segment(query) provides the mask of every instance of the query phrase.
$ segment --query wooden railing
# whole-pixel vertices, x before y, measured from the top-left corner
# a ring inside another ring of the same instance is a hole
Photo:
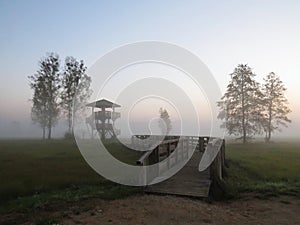
[[[153,164],[157,163],[161,161],[167,157],[172,153],[178,144],[180,145],[179,147],[183,148],[182,151],[187,150],[189,150],[192,146],[196,147],[196,151],[204,152],[209,141],[210,137],[206,136],[205,137],[187,136],[183,137],[173,136],[167,136],[157,147],[151,150],[146,151],[137,161],[137,165]],[[135,138],[132,138],[132,145],[134,146],[138,146],[141,148],[147,148],[147,144],[145,144],[144,140],[146,140],[151,135],[136,135]],[[148,159],[152,159],[150,161],[146,162]],[[159,136],[157,136],[158,141],[159,140]],[[154,154],[157,157],[153,157]]]
[[[225,164],[225,140],[213,138],[206,136],[202,137],[190,136],[181,137],[175,136],[168,136],[156,147],[153,149],[145,152],[136,162],[137,165],[152,165],[162,161],[166,159],[166,169],[170,168],[175,164],[181,161],[185,160],[189,158],[189,153],[192,147],[196,147],[194,151],[199,151],[203,153],[207,149],[207,145],[214,145],[215,140],[222,141],[221,149],[217,154],[215,158],[209,167],[211,179],[213,182],[217,182],[223,180]],[[144,135],[140,135],[133,139],[133,144],[137,145],[143,143],[143,140],[147,139],[149,136]],[[171,155],[174,151],[173,162]],[[156,173],[160,173],[160,169],[158,168]],[[175,152],[176,147],[178,147]]]
[[[150,183],[154,181],[154,180],[170,170],[171,169],[176,169],[176,166],[180,165],[184,165],[184,162],[189,159],[191,148],[189,150],[188,143],[188,138],[184,137],[184,138],[176,136],[169,136],[163,140],[154,148],[150,150],[145,152],[136,162],[137,165],[153,165],[150,167],[146,167],[143,173],[143,176],[146,181],[145,183]],[[140,140],[135,140],[135,145]],[[147,148],[147,141],[145,146]],[[158,140],[161,137],[157,137]],[[138,147],[143,147],[143,143],[142,146]],[[141,137],[144,138],[146,137]]]
[[[186,146],[188,142],[186,138],[180,138],[176,136],[168,136],[162,141],[153,149],[145,152],[137,161],[137,165],[152,165],[162,161],[168,158],[168,165],[169,163],[169,156],[173,153],[177,146],[178,146],[181,151],[181,154],[186,153],[188,152],[182,150],[187,150]],[[176,151],[175,156],[175,161],[177,162],[180,156],[179,155],[179,151]],[[133,144],[137,144],[138,140],[137,142]]]
[[[149,165],[157,163],[161,161],[170,156],[171,152],[172,154],[178,144],[179,140],[180,139],[175,137],[174,139],[168,139],[164,140],[155,148],[151,150],[147,151],[137,160],[137,164],[140,165]]]
[[[94,116],[95,120],[101,120],[108,119],[117,120],[115,119],[120,118],[120,114],[119,112],[103,111],[96,111],[95,113],[94,111]]]

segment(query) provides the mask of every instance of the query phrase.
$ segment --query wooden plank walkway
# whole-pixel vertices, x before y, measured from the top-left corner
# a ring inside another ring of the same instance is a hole
[[[193,155],[186,165],[176,174],[167,180],[153,185],[148,186],[145,188],[145,192],[150,193],[156,193],[171,194],[188,196],[203,197],[208,197],[211,184],[210,173],[209,168],[201,173],[198,170],[198,166],[201,159],[203,153],[198,152],[200,151],[195,151]]]

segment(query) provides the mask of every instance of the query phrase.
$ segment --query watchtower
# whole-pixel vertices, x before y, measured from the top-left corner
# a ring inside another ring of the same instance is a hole
[[[91,116],[87,118],[87,123],[91,126],[92,132],[92,138],[94,135],[94,130],[97,130],[101,139],[109,139],[114,138],[118,135],[120,134],[120,130],[113,127],[116,119],[120,118],[120,114],[119,112],[115,112],[115,108],[120,107],[122,107],[121,106],[105,99],[102,99],[97,101],[87,104],[87,106],[92,108],[92,114]]]

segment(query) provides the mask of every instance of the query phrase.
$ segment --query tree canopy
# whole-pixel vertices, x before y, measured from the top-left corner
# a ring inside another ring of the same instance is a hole
[[[43,138],[45,138],[45,129],[48,128],[48,139],[51,139],[51,131],[52,127],[56,124],[59,114],[59,105],[58,101],[60,85],[59,60],[59,56],[54,53],[49,53],[46,57],[41,59],[39,63],[39,68],[36,74],[29,76],[30,82],[30,86],[34,92],[32,101],[33,103],[32,111],[31,112],[33,121],[40,124],[43,129]]]
[[[68,129],[69,133],[72,133],[72,120],[73,114],[77,112],[79,105],[83,106],[87,103],[87,99],[90,97],[91,93],[90,87],[91,79],[86,73],[87,68],[82,60],[78,61],[73,57],[67,57],[65,60],[65,66],[62,78],[62,87],[61,96],[61,106],[67,117],[68,125]]]
[[[258,84],[255,80],[255,75],[250,67],[246,64],[239,64],[230,75],[231,76],[231,80],[227,87],[226,91],[220,102],[218,104],[221,110],[217,118],[224,119],[223,127],[225,127],[230,135],[235,135],[240,137],[244,143],[255,134],[260,133],[260,125],[259,120],[260,116],[256,110],[256,109],[259,104],[259,100],[258,100],[261,95]]]
[[[30,87],[33,91],[32,105],[31,114],[33,122],[39,124],[43,130],[43,139],[45,139],[46,128],[48,132],[48,139],[51,139],[51,130],[56,124],[58,120],[60,112],[62,111],[66,113],[68,124],[68,129],[69,133],[72,133],[72,121],[73,113],[77,111],[80,107],[85,105],[87,99],[91,94],[90,86],[91,78],[86,73],[87,68],[82,60],[78,61],[73,57],[67,57],[65,60],[65,64],[63,72],[60,71],[60,65],[59,56],[54,53],[49,53],[46,57],[41,59],[39,63],[39,68],[35,74],[29,77],[30,83]],[[75,108],[72,106],[74,105],[78,106]]]
[[[265,139],[268,143],[270,141],[272,133],[273,133],[277,130],[281,131],[280,130],[280,126],[287,127],[287,123],[291,123],[291,120],[286,115],[291,112],[288,106],[288,101],[284,94],[286,89],[283,83],[277,75],[273,71],[264,78],[264,83],[262,87],[263,95],[264,116],[263,121],[263,128],[266,135]]]

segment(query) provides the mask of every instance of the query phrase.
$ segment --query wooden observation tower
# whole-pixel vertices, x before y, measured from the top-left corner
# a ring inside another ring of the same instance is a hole
[[[87,106],[92,108],[92,116],[88,117],[86,121],[90,126],[92,130],[92,137],[94,137],[94,130],[97,130],[101,139],[110,139],[114,138],[120,134],[120,130],[113,127],[116,119],[120,118],[120,114],[119,112],[115,112],[115,108],[120,107],[122,107],[121,106],[115,103],[109,101],[105,99],[102,99],[97,101],[87,104]]]

